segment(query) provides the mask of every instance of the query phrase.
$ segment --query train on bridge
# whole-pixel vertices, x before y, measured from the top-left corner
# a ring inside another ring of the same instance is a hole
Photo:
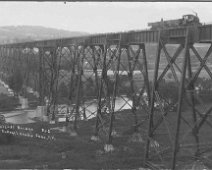
[[[199,18],[197,15],[187,14],[189,15],[184,15],[179,19],[170,20],[166,20],[158,22],[149,23],[150,29],[142,30],[135,30],[124,32],[109,33],[89,35],[88,36],[74,37],[58,39],[45,40],[17,43],[2,44],[0,47],[15,47],[32,48],[37,47],[37,48],[61,46],[66,47],[64,46],[69,46],[74,44],[96,46],[105,44],[116,45],[120,43],[123,44],[132,44],[153,43],[157,43],[159,38],[159,30],[163,29],[166,35],[167,43],[174,44],[178,43],[182,40],[183,41],[186,35],[187,29],[189,26],[191,31],[192,37],[192,43],[206,43],[212,41],[212,25],[206,25],[201,23]],[[112,48],[111,46],[111,50],[113,50]]]
[[[165,22],[162,18],[161,21],[158,22],[148,23],[148,26],[152,27],[149,29],[154,30],[163,29],[174,28],[188,26],[200,26],[203,24],[201,23],[200,22],[199,18],[196,13],[196,15],[189,14],[187,15],[183,15],[182,18],[178,19],[170,20],[165,20]]]

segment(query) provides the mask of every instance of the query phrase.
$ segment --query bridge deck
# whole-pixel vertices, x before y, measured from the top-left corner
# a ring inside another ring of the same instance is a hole
[[[150,43],[154,43],[158,42],[159,35],[159,31],[155,30],[144,30],[142,31],[132,31],[126,32],[110,33],[94,35],[85,36],[68,38],[57,39],[47,40],[36,41],[28,42],[18,43],[4,44],[0,45],[0,47],[51,47],[60,46],[81,45],[79,44],[86,45],[99,45],[107,43],[105,42],[112,44],[117,44],[117,41],[121,40],[123,44],[133,44]],[[204,26],[195,27],[191,27],[192,31],[192,42],[195,43],[207,43],[212,42],[212,25],[202,25]],[[178,28],[163,30],[164,31],[167,42],[168,43],[179,43],[182,38],[184,38],[186,34],[186,27],[180,27],[182,28]]]

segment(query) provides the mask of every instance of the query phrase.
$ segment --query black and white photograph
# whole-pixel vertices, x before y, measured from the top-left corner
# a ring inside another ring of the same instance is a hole
[[[212,2],[154,2],[74,1],[0,1],[0,169],[67,169],[112,170],[158,170],[162,169],[183,170],[207,170],[212,169],[212,9]]]

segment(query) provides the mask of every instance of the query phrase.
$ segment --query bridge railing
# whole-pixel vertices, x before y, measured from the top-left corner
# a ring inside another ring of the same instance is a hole
[[[212,42],[212,25],[205,25],[200,27],[199,28],[199,42]]]
[[[44,40],[29,42],[17,43],[7,44],[3,44],[0,46],[13,47],[43,47],[47,47],[66,46],[72,44],[80,44],[97,45],[104,44],[109,40],[113,40],[114,45],[116,40],[119,40],[120,36],[121,35],[123,43],[127,44],[140,43],[157,43],[158,41],[159,31],[157,30],[141,30],[139,31],[118,32],[116,33],[108,33],[93,35],[83,36],[79,37],[65,38],[60,39]],[[212,40],[212,25],[205,25],[197,27],[193,26],[193,34],[192,41],[195,42],[211,42]],[[173,28],[164,30],[162,30],[166,32],[166,36],[168,37],[168,43],[176,43],[175,39],[184,38],[185,36],[187,27],[179,27],[177,28]]]

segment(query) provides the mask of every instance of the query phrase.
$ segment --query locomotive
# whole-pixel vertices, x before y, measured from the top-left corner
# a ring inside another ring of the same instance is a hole
[[[158,22],[148,23],[148,26],[152,27],[149,29],[153,30],[164,29],[180,27],[193,26],[197,26],[202,25],[199,20],[198,16],[196,15],[189,14],[187,15],[183,15],[181,19],[169,20],[164,21],[162,18],[161,21]]]

